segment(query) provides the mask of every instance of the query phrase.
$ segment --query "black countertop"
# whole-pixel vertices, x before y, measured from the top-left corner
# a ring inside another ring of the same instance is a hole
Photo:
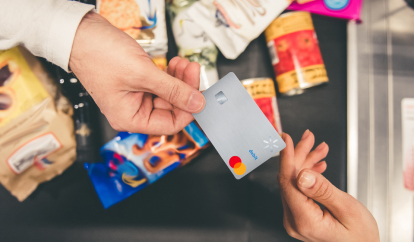
[[[76,163],[60,176],[42,185],[24,202],[20,203],[4,188],[0,186],[0,241],[100,241],[223,241],[261,241],[296,241],[287,235],[283,227],[282,218],[283,213],[277,182],[279,158],[273,158],[258,168],[244,179],[236,181],[212,146],[186,166],[174,171],[147,188],[108,209],[104,210],[81,163]],[[305,130],[310,129],[315,135],[317,144],[324,141],[331,147],[327,159],[328,169],[324,174],[331,182],[342,190],[346,190],[346,21],[320,16],[313,16],[315,26],[330,82],[326,85],[313,88],[301,95],[290,97],[278,97],[283,131],[290,134],[296,143]],[[268,54],[264,36],[262,34],[258,39],[254,40],[237,60],[227,60],[219,54],[218,65],[220,77],[232,71],[241,79],[256,77],[275,77]],[[106,142],[115,133],[104,123],[102,143]],[[170,37],[170,46],[169,59],[176,54],[176,49]]]

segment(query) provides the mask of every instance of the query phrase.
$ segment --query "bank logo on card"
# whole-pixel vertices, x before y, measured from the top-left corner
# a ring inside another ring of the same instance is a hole
[[[279,148],[275,143],[279,140],[277,139],[276,139],[272,141],[272,137],[270,135],[269,137],[269,141],[265,140],[263,140],[263,142],[265,145],[264,149],[266,149],[270,148],[270,152],[273,152],[273,147],[275,148]]]

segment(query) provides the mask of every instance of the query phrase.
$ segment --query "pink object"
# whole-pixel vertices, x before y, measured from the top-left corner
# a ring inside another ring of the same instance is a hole
[[[360,15],[362,3],[362,0],[314,0],[306,3],[300,4],[295,1],[286,9],[293,10],[302,11],[306,11],[317,14],[346,19],[351,19],[355,20],[360,21]]]

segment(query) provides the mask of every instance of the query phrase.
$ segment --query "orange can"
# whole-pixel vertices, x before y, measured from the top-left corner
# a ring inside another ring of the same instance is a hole
[[[273,79],[269,78],[252,78],[241,81],[243,85],[248,92],[265,115],[280,135],[282,134],[282,129],[279,111],[277,103],[275,88],[274,84]]]
[[[322,57],[310,13],[306,12],[289,12],[279,16],[269,25],[265,32],[268,47],[274,69],[276,74],[276,78],[280,93],[284,95],[294,95],[303,93],[304,89],[308,88],[328,82],[328,77]]]

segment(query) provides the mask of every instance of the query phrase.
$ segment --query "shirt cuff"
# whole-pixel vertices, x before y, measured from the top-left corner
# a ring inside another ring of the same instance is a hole
[[[46,44],[46,59],[55,64],[59,66],[66,71],[69,72],[69,61],[72,47],[77,28],[84,15],[95,7],[92,5],[84,4],[76,2],[69,1],[60,7],[51,23],[48,39],[45,44]]]

